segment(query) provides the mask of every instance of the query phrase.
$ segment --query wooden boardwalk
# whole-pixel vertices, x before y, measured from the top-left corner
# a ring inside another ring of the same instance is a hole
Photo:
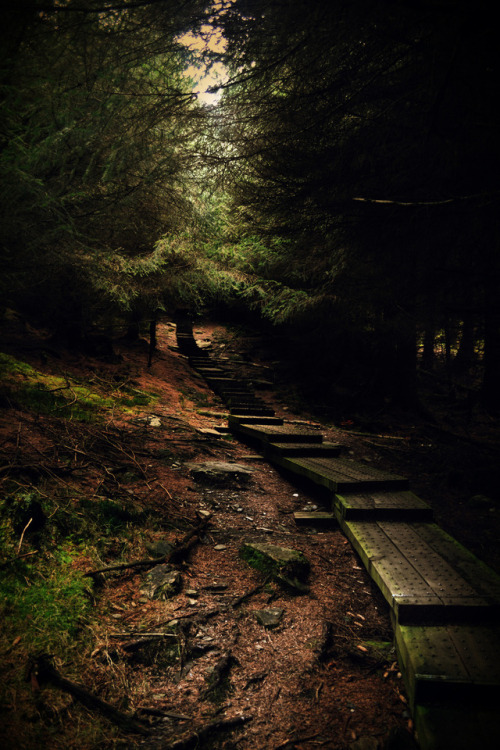
[[[297,512],[295,518],[298,524],[317,523],[325,526],[338,524],[353,546],[371,577],[380,589],[390,608],[398,657],[408,694],[418,740],[422,750],[495,750],[500,746],[500,729],[496,718],[500,689],[500,577],[434,523],[431,508],[410,490],[407,478],[383,472],[341,456],[341,446],[324,442],[320,432],[285,425],[253,391],[251,383],[232,377],[229,371],[199,351],[189,325],[184,325],[177,337],[179,349],[230,408],[229,427],[235,435],[257,447],[271,463],[330,491],[331,507],[316,513]]]

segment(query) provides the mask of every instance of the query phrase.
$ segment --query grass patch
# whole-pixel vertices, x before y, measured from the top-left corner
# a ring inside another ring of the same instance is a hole
[[[33,563],[24,558],[11,564],[4,570],[2,589],[0,593],[0,604],[3,613],[4,631],[22,640],[33,652],[46,651],[59,654],[77,634],[85,617],[89,614],[91,605],[90,593],[92,586],[91,581],[72,565],[79,555],[78,551],[67,546]]]
[[[98,421],[106,413],[115,409],[125,412],[133,411],[136,407],[149,405],[157,399],[156,395],[132,388],[116,389],[105,395],[97,389],[68,376],[50,375],[39,371],[27,363],[0,352],[0,369],[1,395],[14,406],[21,407],[38,414],[45,414],[71,420],[86,422]]]

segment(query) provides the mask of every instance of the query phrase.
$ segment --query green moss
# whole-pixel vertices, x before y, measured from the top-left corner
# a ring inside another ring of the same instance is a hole
[[[49,557],[35,563],[20,561],[15,565],[9,566],[4,577],[0,598],[4,617],[4,628],[20,636],[34,650],[59,651],[59,647],[66,643],[76,635],[86,615],[90,612],[91,604],[89,596],[92,584],[90,579],[85,577],[71,565],[78,555],[78,551],[67,546],[58,550]]]
[[[105,395],[96,388],[67,375],[61,376],[47,374],[37,370],[27,363],[0,352],[0,377],[2,393],[12,404],[40,414],[47,414],[73,420],[87,422],[99,420],[105,412],[115,409],[125,412],[131,412],[138,406],[147,406],[157,399],[156,395],[134,389],[117,389]]]
[[[280,583],[297,591],[307,592],[308,588],[304,583],[308,575],[310,568],[307,558],[299,551],[292,549],[264,543],[246,543],[240,549],[239,554],[248,564],[265,574],[273,577]]]

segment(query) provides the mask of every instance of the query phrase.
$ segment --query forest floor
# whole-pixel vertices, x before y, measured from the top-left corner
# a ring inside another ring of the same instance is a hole
[[[0,448],[3,464],[1,572],[5,580],[0,657],[3,688],[0,731],[5,747],[84,750],[98,748],[178,749],[191,747],[248,750],[349,750],[394,750],[412,747],[412,724],[394,650],[388,607],[340,530],[297,528],[292,512],[321,505],[322,499],[314,490],[290,481],[246,445],[217,430],[227,424],[224,407],[176,349],[175,325],[159,325],[158,350],[148,370],[146,341],[116,343],[117,358],[98,359],[55,348],[37,331],[7,337],[4,344],[7,389],[1,395]],[[336,424],[310,410],[300,399],[292,377],[285,378],[286,363],[275,362],[265,338],[242,329],[201,323],[194,328],[199,344],[238,363],[240,375],[262,382],[260,393],[285,420],[319,430],[329,440],[342,443],[354,458],[409,477],[413,490],[434,507],[438,523],[493,567],[500,569],[498,492],[492,455],[499,438],[495,423],[485,414],[465,426],[446,416],[442,399],[433,422],[380,412],[376,431],[357,415],[346,415]],[[309,594],[293,595],[242,560],[238,550],[247,541],[269,542],[302,551],[311,564]],[[158,556],[160,542],[178,543],[204,519],[207,523],[183,559],[174,563],[181,576],[180,590],[166,599],[150,599],[144,592],[148,566],[94,573],[101,568]],[[211,460],[243,464],[252,472],[249,480],[205,485],[194,480],[187,462]],[[27,397],[27,386],[43,373],[41,393],[64,394],[67,401],[36,409]],[[119,717],[75,698],[73,682],[121,712]],[[258,623],[257,611],[279,609],[280,622],[270,629]],[[41,651],[50,655],[57,679],[34,669]],[[137,722],[124,729],[124,714]],[[89,407],[79,415],[73,410],[80,403]],[[89,418],[90,409],[100,410],[100,418]]]

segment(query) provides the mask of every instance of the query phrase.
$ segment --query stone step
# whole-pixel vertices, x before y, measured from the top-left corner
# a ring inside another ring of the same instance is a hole
[[[396,622],[403,624],[426,621],[441,622],[476,622],[480,618],[484,622],[497,616],[500,611],[500,577],[435,524],[419,522],[408,523],[393,521],[341,521],[341,526],[373,579],[392,608]]]
[[[333,508],[339,520],[371,520],[432,521],[433,515],[431,507],[412,492],[406,491],[392,492],[388,491],[382,492],[373,491],[364,493],[340,495],[336,494],[333,499]]]
[[[408,479],[381,471],[349,459],[313,457],[289,457],[276,455],[271,457],[272,463],[277,463],[284,468],[292,472],[306,477],[316,484],[326,487],[335,492],[354,492],[367,491],[372,489],[389,490],[408,489]]]

